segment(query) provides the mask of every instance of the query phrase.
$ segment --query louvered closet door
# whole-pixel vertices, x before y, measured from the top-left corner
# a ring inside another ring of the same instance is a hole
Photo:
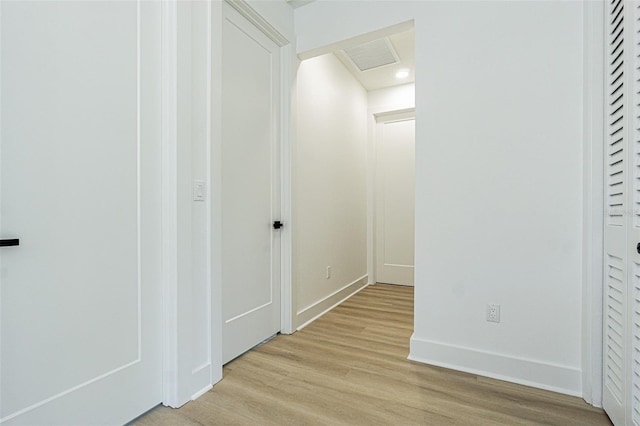
[[[633,27],[631,43],[633,50],[633,61],[629,66],[632,98],[632,122],[630,126],[631,142],[631,151],[627,158],[629,162],[629,178],[631,191],[628,198],[632,212],[630,223],[630,238],[628,242],[629,266],[628,298],[629,304],[627,323],[629,327],[628,363],[627,365],[630,390],[627,401],[627,422],[640,426],[640,6],[639,2],[633,2]]]
[[[604,354],[603,406],[614,423],[622,426],[625,421],[626,391],[626,364],[625,360],[626,344],[626,288],[627,278],[626,267],[627,253],[625,204],[627,192],[626,187],[627,124],[625,120],[628,101],[625,60],[625,14],[627,6],[623,0],[608,2],[607,24],[608,28],[608,54],[605,59],[608,66],[607,81],[608,93],[605,148],[605,202],[607,206],[605,217],[605,236],[604,259],[605,268],[604,285]]]
[[[640,115],[638,91],[640,87],[637,82],[640,77],[638,55],[640,51],[638,44],[638,3],[619,0],[607,1],[606,21],[608,38],[606,45],[607,87],[605,150],[605,202],[607,206],[605,217],[605,235],[604,260],[605,264],[604,289],[604,365],[603,406],[615,425],[640,424],[640,366],[639,362],[640,356],[640,258],[636,246],[640,239]]]

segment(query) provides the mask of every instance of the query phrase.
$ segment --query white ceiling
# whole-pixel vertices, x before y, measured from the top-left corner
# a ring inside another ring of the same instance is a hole
[[[395,50],[398,58],[398,62],[362,71],[358,68],[345,52],[341,49],[333,52],[337,57],[355,77],[367,91],[391,87],[415,82],[415,34],[413,29],[412,29],[382,37],[388,39]],[[292,7],[297,8],[306,5],[316,0],[286,0]],[[398,71],[404,69],[409,70],[409,75],[405,78],[399,79],[395,76]],[[352,48],[369,44],[373,41],[380,40],[380,36],[376,38],[371,38],[359,45],[350,45],[349,48]]]
[[[363,86],[368,91],[415,82],[414,29],[410,30],[388,36],[388,38],[395,50],[399,60],[397,63],[386,65],[364,71],[360,71],[358,68],[343,50],[337,50],[334,53],[338,58],[360,82]],[[395,73],[402,69],[407,69],[409,73],[408,77],[401,79],[396,78]]]

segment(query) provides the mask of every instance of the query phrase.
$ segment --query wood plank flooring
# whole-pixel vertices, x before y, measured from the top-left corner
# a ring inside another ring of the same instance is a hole
[[[134,422],[136,426],[155,425],[444,425],[449,424],[472,425],[611,425],[603,411],[589,406],[582,399],[417,363],[407,360],[413,325],[413,288],[378,284],[367,288],[305,328],[291,336],[280,335],[269,342],[247,353],[225,366],[224,379],[205,395],[177,410],[159,406]]]

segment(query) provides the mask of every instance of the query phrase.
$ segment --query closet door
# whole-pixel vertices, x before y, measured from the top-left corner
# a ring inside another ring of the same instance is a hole
[[[604,226],[605,239],[604,256],[605,271],[604,278],[604,353],[603,407],[615,425],[640,424],[640,245],[640,140],[640,99],[637,81],[640,77],[638,55],[640,51],[638,44],[638,5],[634,2],[614,0],[606,3],[606,66],[607,90],[605,146],[605,203],[607,207]]]
[[[632,62],[629,67],[632,101],[630,133],[634,136],[630,139],[629,168],[630,193],[628,197],[632,213],[629,225],[627,252],[629,256],[629,264],[628,268],[630,280],[627,285],[628,310],[627,323],[629,327],[629,340],[627,354],[628,387],[627,408],[626,422],[640,426],[640,81],[640,3],[632,2],[629,8],[633,19],[633,23],[631,44],[633,49]]]

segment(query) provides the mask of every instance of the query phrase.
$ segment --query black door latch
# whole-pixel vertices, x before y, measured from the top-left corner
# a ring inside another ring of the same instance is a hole
[[[1,239],[0,242],[0,247],[18,246],[19,244],[19,239]]]
[[[273,226],[274,229],[281,229],[279,228],[283,227],[283,225],[280,221],[274,221]]]

